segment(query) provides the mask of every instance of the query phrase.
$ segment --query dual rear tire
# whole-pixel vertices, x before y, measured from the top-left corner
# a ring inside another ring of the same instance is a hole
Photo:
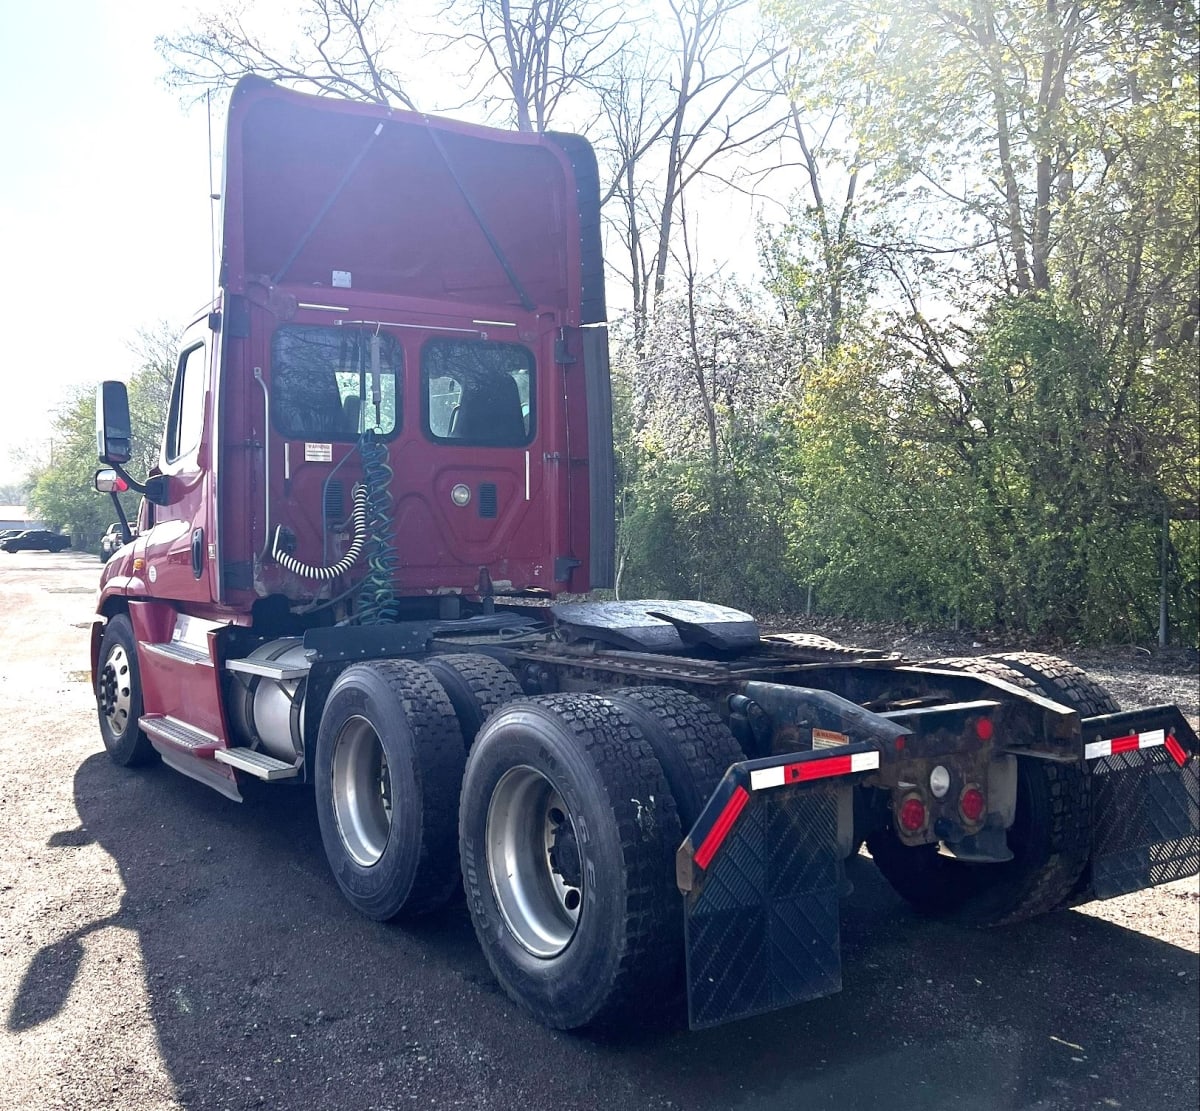
[[[637,1022],[679,998],[682,979],[682,921],[674,878],[674,853],[718,780],[741,753],[729,730],[705,704],[682,692],[651,687],[601,695],[560,694],[526,698],[494,661],[469,656],[356,664],[341,674],[328,697],[317,740],[315,772],[318,814],[326,854],[342,893],[359,911],[377,920],[412,916],[443,906],[461,882],[476,935],[498,981],[508,994],[542,1023],[565,1030]]]
[[[729,764],[743,758],[732,735],[710,708],[686,693],[662,688],[637,688],[603,695],[549,695],[515,701],[491,716],[478,736],[467,763],[460,805],[460,852],[469,913],[489,965],[506,992],[543,1024],[564,1029],[638,1024],[662,1014],[681,998],[684,947],[678,893],[673,884],[675,851]]]
[[[324,848],[333,874],[346,899],[365,916],[380,920],[425,913],[441,907],[457,889],[456,816],[458,792],[465,758],[462,736],[449,699],[427,668],[408,660],[386,660],[354,665],[342,672],[331,689],[322,715],[316,746],[314,775],[317,812]]]

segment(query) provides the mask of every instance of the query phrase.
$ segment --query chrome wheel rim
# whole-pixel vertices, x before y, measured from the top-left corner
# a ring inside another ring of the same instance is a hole
[[[546,777],[531,767],[522,766],[509,769],[495,786],[489,805],[486,830],[488,872],[494,897],[511,935],[531,954],[548,960],[567,949],[577,928],[583,896],[582,868],[574,822],[560,794]]]
[[[132,701],[132,675],[129,658],[123,645],[117,644],[109,652],[101,670],[98,695],[101,711],[112,735],[119,738],[123,736],[129,724]]]
[[[377,732],[367,719],[355,715],[344,723],[336,739],[332,765],[332,798],[334,814],[342,844],[351,858],[360,866],[370,867],[377,863],[386,849],[392,822],[392,804],[390,776],[387,759]]]

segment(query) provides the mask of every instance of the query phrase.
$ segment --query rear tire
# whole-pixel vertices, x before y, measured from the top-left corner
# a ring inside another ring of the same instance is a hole
[[[129,617],[124,614],[117,614],[108,620],[101,644],[96,685],[97,706],[102,740],[110,757],[116,765],[129,767],[144,764],[152,760],[156,753],[149,739],[137,725],[144,709],[135,639]]]
[[[1118,712],[1120,707],[1109,691],[1078,667],[1068,662],[1046,654],[1021,652],[992,655],[986,659],[1016,672],[1025,677],[1039,693],[1077,711],[1084,717]]]
[[[483,724],[491,714],[507,703],[525,695],[514,675],[497,660],[486,655],[465,653],[432,656],[422,661],[443,687],[454,709],[468,751]]]
[[[496,977],[509,996],[541,1022],[560,1029],[613,1025],[643,1017],[672,992],[681,972],[680,915],[673,883],[673,857],[681,838],[674,802],[657,759],[637,728],[616,704],[596,695],[544,695],[508,705],[488,719],[468,759],[460,810],[460,850],[469,910],[479,942]]]
[[[894,889],[921,912],[946,917],[975,927],[1016,923],[1052,911],[1069,899],[1078,888],[1090,855],[1090,785],[1086,770],[1079,765],[1061,765],[1030,757],[1018,757],[1017,807],[1013,826],[1008,832],[1008,845],[1015,859],[1002,864],[967,864],[939,854],[937,845],[904,846],[891,826],[874,834],[866,841],[873,858]],[[1035,692],[1087,715],[1117,711],[1112,695],[1075,666],[1051,656],[1032,653],[1013,653],[987,657],[928,660],[927,666],[986,675]]]
[[[449,700],[427,668],[406,659],[352,665],[334,682],[323,710],[316,747],[315,794],[323,843],[333,874],[347,900],[365,916],[379,920],[424,913],[442,906],[458,887],[456,808],[464,761],[462,737]]]
[[[675,688],[645,686],[618,690],[604,696],[620,706],[643,732],[662,768],[675,801],[684,835],[690,831],[707,801],[731,765],[746,758],[728,727],[709,706],[694,696]]]

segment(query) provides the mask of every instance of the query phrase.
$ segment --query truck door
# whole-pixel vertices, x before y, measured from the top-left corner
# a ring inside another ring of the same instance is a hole
[[[196,325],[186,333],[175,374],[157,472],[168,477],[167,504],[154,506],[153,524],[144,539],[148,589],[153,596],[185,602],[207,603],[212,601],[212,571],[208,545],[213,542],[209,498],[212,431],[209,419],[214,343],[205,323]]]

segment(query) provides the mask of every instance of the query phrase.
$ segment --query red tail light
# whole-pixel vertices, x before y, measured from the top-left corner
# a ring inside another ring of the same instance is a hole
[[[980,718],[975,723],[975,730],[977,735],[980,740],[986,742],[992,739],[994,732],[994,727],[992,721],[986,718]]]
[[[904,801],[899,810],[898,819],[902,829],[909,833],[914,833],[924,828],[927,818],[927,810],[922,800],[912,795]]]
[[[983,815],[985,807],[985,799],[983,794],[977,787],[969,786],[962,792],[960,799],[960,811],[964,819],[969,823],[974,824],[980,821]]]

